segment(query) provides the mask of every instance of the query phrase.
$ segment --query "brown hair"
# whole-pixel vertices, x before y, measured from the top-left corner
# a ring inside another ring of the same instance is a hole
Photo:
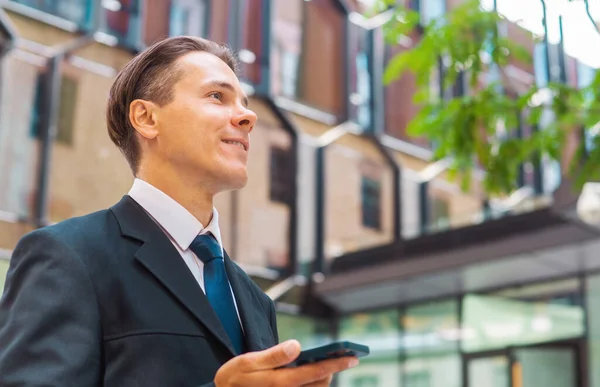
[[[142,99],[154,102],[161,106],[170,102],[173,97],[173,86],[183,75],[182,70],[177,68],[176,61],[181,57],[192,52],[207,52],[216,56],[225,62],[237,74],[237,61],[231,50],[226,46],[200,37],[184,36],[178,36],[165,39],[154,44],[134,57],[118,74],[110,90],[106,113],[108,133],[110,138],[120,149],[129,163],[134,175],[138,173],[140,150],[135,135],[135,130],[129,119],[129,110],[131,102],[137,99]]]

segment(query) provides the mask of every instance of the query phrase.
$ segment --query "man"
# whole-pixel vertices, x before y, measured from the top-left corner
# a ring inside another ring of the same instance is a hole
[[[107,122],[110,138],[122,150],[136,178],[128,195],[109,209],[37,230],[23,237],[13,254],[0,307],[0,385],[4,387],[29,386],[282,386],[329,385],[332,374],[357,364],[356,358],[345,358],[294,368],[281,368],[297,357],[301,348],[296,340],[278,344],[275,308],[273,303],[223,251],[213,197],[219,192],[241,188],[246,184],[249,135],[257,120],[235,74],[235,59],[225,47],[197,37],[176,37],[159,42],[134,58],[118,75],[108,97]]]

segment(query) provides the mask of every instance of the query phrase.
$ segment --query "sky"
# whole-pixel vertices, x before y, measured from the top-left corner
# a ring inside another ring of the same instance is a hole
[[[564,45],[566,54],[575,58],[587,65],[594,68],[600,68],[600,35],[596,30],[586,14],[585,4],[584,0],[546,0],[548,20],[548,36],[550,43],[558,43],[560,39],[558,16],[563,15],[563,23]],[[541,0],[497,0],[497,8],[499,13],[510,21],[517,22],[524,28],[540,36],[544,35],[544,30],[542,22],[543,10]],[[600,21],[600,0],[589,0],[592,16],[596,21]],[[482,6],[486,9],[492,9],[494,0],[481,0]]]

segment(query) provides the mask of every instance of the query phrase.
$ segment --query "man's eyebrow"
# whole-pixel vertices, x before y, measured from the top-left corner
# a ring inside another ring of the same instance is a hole
[[[229,90],[230,91],[234,93],[236,93],[236,89],[231,83],[223,81],[210,81],[204,86],[211,87],[216,87]],[[242,95],[242,101],[245,107],[248,107],[249,103],[249,99],[244,92]]]

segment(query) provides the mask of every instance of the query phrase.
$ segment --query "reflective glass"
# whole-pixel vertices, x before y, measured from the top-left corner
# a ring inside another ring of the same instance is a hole
[[[582,336],[584,329],[584,314],[579,287],[579,283],[575,278],[551,283],[532,285],[520,288],[509,289],[493,294],[472,294],[465,296],[463,303],[462,347],[464,351],[471,352],[503,348],[511,346],[539,343]]]
[[[94,5],[94,1],[90,0],[11,0],[13,1],[52,15],[68,20],[77,24],[81,28],[91,28],[92,14]]]
[[[402,366],[399,360],[401,340],[399,320],[399,314],[397,310],[387,310],[377,312],[356,314],[342,318],[340,322],[339,338],[364,344],[370,347],[370,355],[362,360],[359,366],[339,374],[339,387],[365,386],[374,387],[400,387],[402,379]]]

